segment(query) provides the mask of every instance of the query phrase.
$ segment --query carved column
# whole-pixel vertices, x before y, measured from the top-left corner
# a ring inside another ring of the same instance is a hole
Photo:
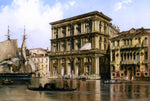
[[[76,38],[74,41],[74,49],[75,51],[79,49],[77,47],[78,40]]]
[[[96,69],[95,74],[98,75],[99,75],[99,57],[97,55],[95,58],[95,71]]]
[[[104,33],[104,22],[101,22],[101,33],[105,34]]]
[[[67,39],[66,42],[66,51],[69,51],[70,49],[69,45],[70,43]]]
[[[75,24],[74,27],[74,35],[77,35],[77,24]]]
[[[94,49],[95,49],[95,38],[96,37],[92,36],[92,41],[91,46],[92,44],[91,48]]]
[[[81,25],[81,33],[85,33],[85,22],[82,22]]]
[[[92,20],[92,32],[96,31],[95,30],[95,20]]]
[[[80,62],[81,60],[80,65],[80,74],[81,76],[84,72],[84,58],[82,58],[84,57],[80,58]]]
[[[96,35],[94,36],[95,40],[95,47],[93,48],[98,49],[99,49],[99,39],[98,35]]]
[[[51,59],[49,59],[50,63],[50,77],[52,75],[53,71],[53,60]]]
[[[67,57],[66,59],[66,71],[68,76],[70,73],[70,63],[69,65],[70,61]]]
[[[70,27],[66,26],[66,36],[69,36],[69,28]]]
[[[54,39],[54,28],[51,28],[51,31],[52,39]]]
[[[51,51],[54,52],[54,44],[55,43],[51,42]]]

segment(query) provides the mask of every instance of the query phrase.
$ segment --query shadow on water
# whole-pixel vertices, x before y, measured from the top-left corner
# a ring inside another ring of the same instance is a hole
[[[32,91],[27,89],[26,82],[22,81],[17,81],[21,83],[19,83],[9,86],[4,86],[0,88],[0,93],[1,97],[0,100],[3,101],[123,101],[121,100],[128,101],[128,100],[135,101],[137,100],[142,101],[140,100],[149,101],[150,99],[150,95],[149,97],[150,91],[150,82],[142,81],[136,81],[126,82],[119,84],[103,84],[102,81],[98,80],[88,80],[84,81],[80,80],[67,80],[70,88],[77,88],[77,90],[75,91],[69,91],[65,92],[59,91],[47,91],[43,92],[37,91]],[[32,86],[34,87],[38,87],[40,83],[44,86],[45,83],[51,83],[51,82],[55,83],[57,87],[63,87],[63,80],[59,79],[53,80],[55,79],[43,79],[33,78],[35,79],[30,79],[28,83]]]

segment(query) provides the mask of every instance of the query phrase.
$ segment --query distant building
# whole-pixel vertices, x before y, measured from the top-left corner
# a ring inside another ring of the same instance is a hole
[[[111,39],[111,78],[113,79],[117,79],[134,80],[139,80],[137,79],[144,80],[149,79],[150,75],[150,51],[149,53],[150,47],[150,29],[146,29],[140,28],[142,29],[136,29],[132,28],[131,30],[122,32],[118,35],[112,38]]]
[[[77,16],[50,23],[51,25],[52,36],[51,43],[51,53],[49,54],[50,58],[50,71],[52,71],[53,75],[57,75],[59,77],[85,77],[92,78],[109,77],[109,38],[110,38],[118,33],[118,29],[109,22],[113,20],[102,13],[97,11],[93,11],[95,12],[92,12]]]
[[[40,48],[36,48],[34,49],[30,49],[29,51],[30,57],[36,68],[36,77],[49,77],[50,76],[49,61],[49,56],[47,54],[48,50]]]

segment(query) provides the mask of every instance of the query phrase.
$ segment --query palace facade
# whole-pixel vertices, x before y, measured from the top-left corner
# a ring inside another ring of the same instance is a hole
[[[140,29],[136,29],[132,28],[131,30],[122,32],[120,33],[116,36],[112,38],[111,39],[111,75],[111,79],[117,79],[134,80],[148,80],[150,76],[149,74],[150,72],[150,52],[148,51],[150,48],[150,29],[146,29],[142,28]]]
[[[47,56],[48,50],[41,48],[36,48],[32,49],[29,49],[29,55],[30,53],[29,57],[31,58],[29,58],[33,63],[35,67],[35,77],[49,77],[50,76],[49,61],[49,57],[48,54]]]
[[[81,77],[94,78],[96,79],[101,77],[102,78],[111,77],[109,76],[110,68],[110,63],[109,44],[110,46],[109,38],[119,33],[119,28],[117,28],[110,23],[112,19],[108,17],[102,13],[97,11],[93,11],[95,12],[92,12],[77,16],[50,23],[51,27],[51,32],[52,36],[51,41],[51,53],[49,53],[50,59],[50,69],[51,73],[59,78],[60,77],[72,77],[76,78]]]

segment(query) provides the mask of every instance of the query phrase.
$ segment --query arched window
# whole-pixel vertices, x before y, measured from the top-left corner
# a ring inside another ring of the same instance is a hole
[[[146,56],[144,56],[146,61],[148,58],[148,52],[146,51],[144,55]]]
[[[124,53],[124,60],[126,60],[126,53]]]
[[[70,28],[70,35],[71,37],[74,33],[74,29],[72,25]]]
[[[136,62],[139,62],[139,53],[137,53],[136,56]]]
[[[127,58],[129,61],[129,53],[127,53]]]
[[[123,61],[123,53],[121,53],[121,61]]]
[[[81,32],[81,23],[76,24],[78,25],[77,29],[77,33],[80,34]]]
[[[66,26],[63,26],[62,29],[62,33],[64,38],[66,35]]]
[[[136,53],[134,51],[133,55],[135,61],[136,58]]]
[[[123,70],[123,66],[121,64],[120,69],[121,70]]]
[[[87,29],[87,33],[91,32],[92,26],[92,22],[91,21],[87,22],[87,26],[86,24]]]
[[[130,53],[130,60],[132,60],[132,53]]]
[[[148,67],[146,63],[145,68],[145,70],[148,70]]]
[[[70,43],[70,50],[71,52],[74,48],[74,40],[71,40]]]
[[[115,66],[112,66],[112,71],[115,71]]]
[[[100,36],[99,43],[99,49],[101,49],[101,43],[102,45],[101,41],[102,43],[102,38]]]

